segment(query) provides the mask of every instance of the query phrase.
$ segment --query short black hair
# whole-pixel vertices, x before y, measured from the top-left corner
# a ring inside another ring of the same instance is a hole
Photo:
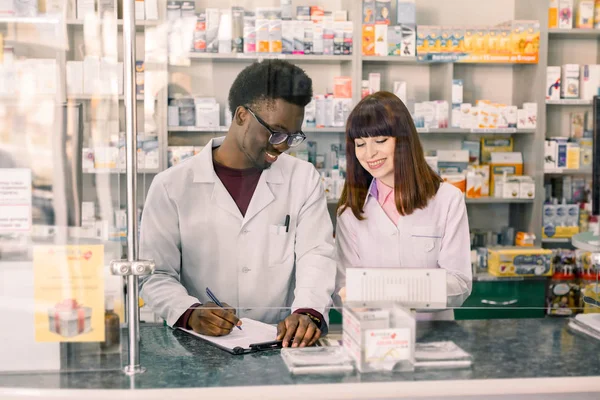
[[[265,60],[260,63],[256,62],[246,68],[237,76],[230,89],[228,98],[230,110],[233,116],[238,106],[256,106],[258,102],[281,99],[289,103],[304,107],[313,99],[312,79],[298,66],[286,61],[274,59],[275,60]]]

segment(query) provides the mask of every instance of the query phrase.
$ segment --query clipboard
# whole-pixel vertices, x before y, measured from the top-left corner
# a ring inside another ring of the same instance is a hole
[[[267,324],[248,318],[242,318],[242,330],[233,329],[229,335],[217,337],[199,334],[191,330],[180,328],[176,328],[206,341],[210,344],[234,355],[241,355],[256,352],[281,348],[283,341],[276,341],[277,329],[275,326]]]

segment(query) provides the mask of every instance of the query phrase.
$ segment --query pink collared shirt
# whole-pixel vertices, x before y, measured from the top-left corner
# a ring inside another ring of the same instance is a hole
[[[386,185],[381,181],[376,179],[376,182],[378,194],[378,201],[385,213],[396,226],[400,218],[400,215],[397,209],[395,202],[395,198],[394,189]]]

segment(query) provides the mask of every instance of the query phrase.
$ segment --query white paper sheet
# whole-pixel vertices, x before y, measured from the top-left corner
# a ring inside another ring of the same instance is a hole
[[[400,268],[347,268],[346,273],[347,301],[396,301],[410,307],[418,308],[443,309],[447,307],[446,271],[442,269]]]
[[[217,337],[198,334],[192,330],[180,329],[190,334],[208,341],[220,347],[233,352],[237,346],[245,350],[250,349],[250,345],[260,343],[272,341],[276,340],[277,330],[275,326],[267,324],[248,318],[241,318],[242,324],[242,330],[234,328],[229,335]]]

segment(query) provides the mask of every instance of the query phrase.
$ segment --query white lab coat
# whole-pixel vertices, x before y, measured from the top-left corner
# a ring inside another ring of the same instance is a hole
[[[210,301],[205,291],[208,286],[219,300],[237,308],[239,317],[248,317],[268,323],[278,323],[297,308],[313,308],[327,318],[326,308],[331,305],[335,282],[336,264],[331,220],[328,214],[325,195],[319,174],[311,164],[284,154],[267,170],[262,173],[244,218],[233,199],[214,171],[212,149],[222,144],[223,138],[213,140],[196,156],[157,175],[150,188],[141,221],[140,259],[154,259],[156,266],[154,275],[143,278],[140,285],[142,299],[172,327],[191,305]],[[285,232],[284,222],[290,214],[289,232]]]
[[[336,236],[336,243],[339,260],[339,268],[336,286],[338,290],[345,286],[345,268],[350,267],[373,267],[390,268],[394,267],[413,268],[444,268],[447,272],[447,285],[448,307],[459,307],[471,293],[472,283],[472,274],[470,258],[470,238],[466,207],[463,194],[455,187],[446,183],[441,184],[437,193],[429,202],[426,208],[416,210],[409,216],[400,216],[397,227],[386,214],[377,199],[376,181],[373,179],[365,204],[363,215],[367,218],[359,222],[349,208],[337,219]],[[419,319],[453,319],[453,310],[445,310],[439,312],[418,314]]]

